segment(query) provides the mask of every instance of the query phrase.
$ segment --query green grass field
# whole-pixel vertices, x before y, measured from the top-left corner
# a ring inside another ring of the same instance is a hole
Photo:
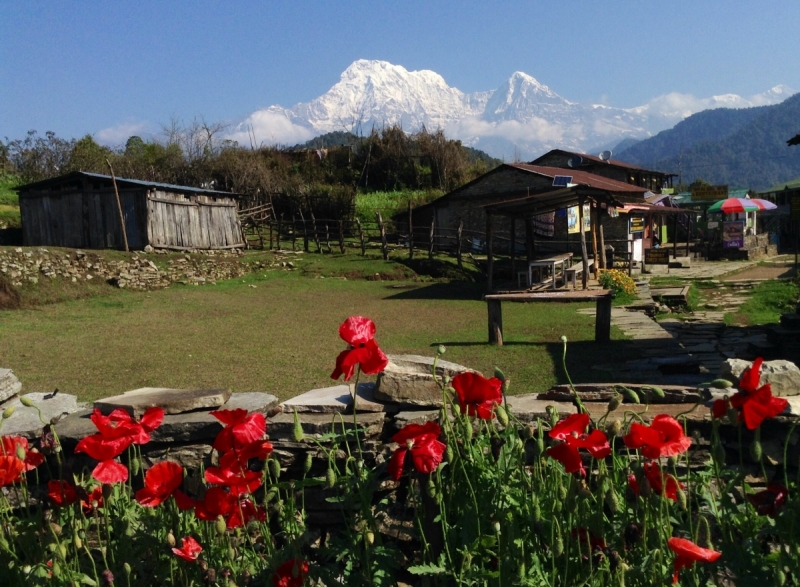
[[[594,363],[610,362],[631,349],[615,328],[611,344],[594,344],[594,319],[575,312],[582,304],[504,305],[505,347],[487,345],[486,304],[480,300],[481,286],[470,282],[433,280],[375,281],[327,276],[313,268],[322,261],[316,255],[307,255],[297,263],[299,270],[262,272],[209,287],[176,286],[147,293],[98,288],[91,297],[12,311],[0,311],[0,366],[13,369],[27,391],[50,391],[56,387],[85,401],[144,386],[230,388],[237,392],[261,390],[286,398],[312,388],[332,384],[329,377],[336,355],[345,347],[336,330],[348,315],[360,314],[372,318],[378,326],[377,340],[386,353],[432,354],[439,343],[448,346],[446,358],[490,374],[499,365],[511,380],[513,393],[541,391],[566,380],[561,364],[561,334],[567,335],[571,341],[568,362],[573,381],[600,381],[605,372],[591,370]],[[332,265],[350,263],[348,256],[334,260],[332,255],[325,262]],[[379,273],[395,271],[399,264],[388,262]],[[369,260],[371,272],[376,261]]]
[[[20,183],[17,177],[5,174],[0,174],[0,226],[4,225],[14,227],[20,226],[20,215],[18,197],[16,193],[11,189]]]
[[[800,291],[796,282],[789,280],[772,280],[762,282],[754,289],[750,298],[741,305],[735,313],[725,313],[725,323],[729,325],[734,324],[748,326],[775,323],[779,323],[781,314],[794,312],[796,304],[800,295]]]

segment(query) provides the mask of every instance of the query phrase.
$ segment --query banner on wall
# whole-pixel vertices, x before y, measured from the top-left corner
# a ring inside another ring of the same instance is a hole
[[[579,210],[578,206],[567,208],[568,228],[568,233],[572,234],[579,233]],[[583,232],[590,232],[591,228],[591,216],[590,218],[591,209],[589,204],[585,204],[583,208]]]
[[[643,232],[645,227],[645,221],[644,217],[640,216],[631,216],[629,220],[629,233],[636,233]]]
[[[745,221],[728,221],[723,223],[723,248],[742,248],[744,245],[744,231]]]

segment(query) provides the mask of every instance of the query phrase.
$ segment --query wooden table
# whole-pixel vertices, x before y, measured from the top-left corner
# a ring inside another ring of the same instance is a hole
[[[490,344],[503,345],[502,302],[532,303],[537,302],[575,302],[596,301],[595,342],[606,342],[610,340],[611,313],[613,290],[573,290],[569,291],[534,293],[494,294],[486,295],[488,315],[488,336]]]
[[[534,267],[540,269],[549,267],[551,270],[553,278],[552,290],[556,290],[556,266],[560,264],[562,267],[562,275],[564,275],[565,270],[572,265],[571,264],[573,255],[570,251],[570,253],[559,254],[548,257],[531,260],[529,263],[528,272],[528,282],[529,286],[533,284],[532,277]],[[540,283],[541,281],[541,273],[540,275]]]

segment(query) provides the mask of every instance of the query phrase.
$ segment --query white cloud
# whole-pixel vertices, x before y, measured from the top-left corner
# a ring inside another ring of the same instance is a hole
[[[528,142],[532,141],[553,142],[559,141],[564,137],[565,129],[558,125],[537,117],[533,117],[526,121],[505,120],[498,122],[488,122],[475,117],[468,117],[448,126],[445,134],[464,141],[474,137],[493,137],[506,139],[513,142]]]
[[[256,146],[267,145],[292,145],[307,141],[315,137],[317,133],[308,128],[294,123],[282,112],[277,112],[271,109],[263,109],[255,112],[242,122],[236,126],[234,131],[225,138],[236,141],[243,147],[250,146],[254,134]]]
[[[115,147],[125,144],[129,137],[136,135],[140,136],[145,135],[151,135],[151,124],[147,122],[127,122],[100,130],[94,134],[94,139],[99,143],[103,145]]]

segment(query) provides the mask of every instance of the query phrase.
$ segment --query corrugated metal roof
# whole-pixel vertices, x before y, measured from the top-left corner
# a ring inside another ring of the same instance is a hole
[[[127,184],[138,185],[144,187],[162,189],[167,191],[186,192],[191,193],[230,197],[235,197],[240,195],[235,193],[165,183],[116,177],[117,184]],[[106,175],[80,171],[76,171],[64,175],[16,187],[15,190],[19,192],[69,180],[73,178],[82,177],[106,181],[111,182],[112,178],[110,175]]]
[[[644,172],[665,175],[676,175],[670,173],[651,170],[639,167],[619,160],[613,159],[603,160],[596,156],[577,152],[572,152],[561,149],[553,149],[531,162],[533,164],[554,152],[557,152],[572,156],[578,156],[585,160],[588,160],[598,164],[605,164],[627,169]]]
[[[612,192],[618,192],[644,194],[650,190],[641,187],[614,180],[595,174],[577,169],[568,169],[552,167],[539,166],[528,164],[515,163],[517,164],[506,164],[511,167],[522,170],[553,178],[557,175],[561,176],[568,175],[573,177],[572,183],[594,188],[606,190]]]

